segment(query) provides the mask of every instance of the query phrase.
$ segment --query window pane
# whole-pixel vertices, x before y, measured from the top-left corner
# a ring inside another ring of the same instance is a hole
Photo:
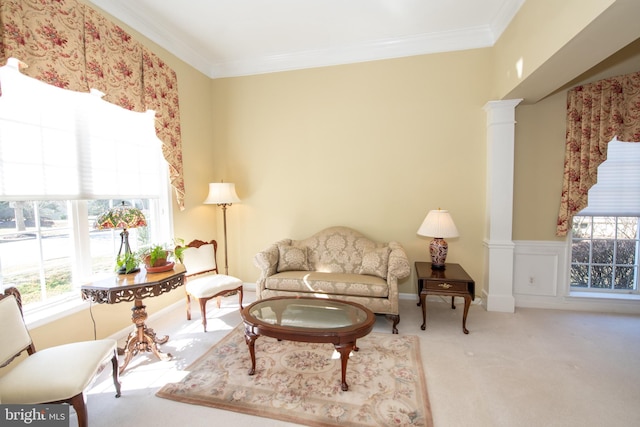
[[[616,222],[616,217],[593,217],[593,238],[615,238]]]
[[[599,289],[612,289],[612,273],[613,269],[612,266],[606,265],[608,266],[592,266],[591,271],[591,287]]]
[[[23,304],[40,301],[42,293],[40,273],[40,253],[37,239],[33,233],[23,233],[13,235],[11,240],[4,240],[0,247],[0,255],[2,258],[2,269],[4,286],[16,286],[22,294]]]
[[[609,264],[613,263],[614,240],[593,240],[593,247],[592,262],[599,264]]]
[[[588,263],[589,260],[591,241],[587,240],[574,240],[572,247],[572,256],[571,263]]]
[[[72,263],[71,259],[72,251],[72,241],[68,229],[64,228],[56,228],[42,232],[42,257],[44,265],[44,271],[46,287],[46,299],[72,290]]]
[[[618,217],[618,232],[617,239],[636,239],[638,235],[638,218],[634,217]]]
[[[115,267],[115,258],[119,245],[120,239],[114,231],[115,230],[92,230],[90,233],[90,242],[91,260],[92,264],[91,269],[91,274],[101,276],[114,271]]]
[[[634,265],[636,257],[636,251],[637,241],[633,240],[621,240],[617,241],[616,248],[616,264],[621,264]]]
[[[590,238],[592,229],[591,224],[591,218],[593,217],[587,216],[575,216],[573,220],[572,227],[572,233],[573,237],[578,238]]]
[[[571,282],[571,286],[582,287],[588,287],[588,279],[589,265],[572,265],[571,270],[571,276],[570,278]]]
[[[634,273],[635,269],[634,267],[616,267],[616,273],[615,288],[625,290],[633,290],[635,281]]]

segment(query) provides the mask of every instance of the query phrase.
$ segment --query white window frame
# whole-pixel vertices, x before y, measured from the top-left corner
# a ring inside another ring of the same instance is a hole
[[[611,263],[594,262],[593,257],[593,241],[604,240],[602,237],[593,237],[593,231],[590,236],[577,237],[570,233],[569,257],[569,275],[568,280],[570,293],[581,292],[597,294],[621,294],[640,295],[640,282],[638,276],[639,272],[640,238],[640,217],[635,217],[638,223],[635,238],[635,262],[633,265],[625,264],[618,264],[616,261],[616,249],[618,240],[624,240],[619,238],[616,232],[613,237],[605,239],[613,241],[614,249],[613,255]],[[594,266],[612,266],[612,288],[592,287],[591,272]],[[632,289],[615,289],[615,270],[616,266],[631,267],[634,269],[634,281],[632,285]],[[573,263],[573,243],[578,240],[590,241],[590,252],[588,262]],[[589,278],[586,287],[582,286],[573,286],[571,273],[574,265],[585,265],[589,270]],[[627,215],[594,215],[582,214],[575,217],[585,217],[594,218],[615,218],[617,223],[618,217],[630,217]]]

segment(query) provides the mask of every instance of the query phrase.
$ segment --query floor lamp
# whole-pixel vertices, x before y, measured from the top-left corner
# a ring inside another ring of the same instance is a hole
[[[234,203],[240,202],[235,190],[235,184],[221,182],[219,183],[209,183],[209,192],[207,197],[203,203],[206,204],[215,204],[222,207],[223,213],[224,228],[225,264],[225,274],[228,275],[227,248],[227,237],[226,214],[226,209]]]

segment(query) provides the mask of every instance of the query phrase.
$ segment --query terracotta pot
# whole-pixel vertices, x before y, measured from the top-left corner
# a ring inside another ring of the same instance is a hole
[[[156,259],[154,264],[152,266],[150,260],[150,255],[148,255],[144,257],[143,261],[146,267],[158,267],[163,266],[168,264],[166,258],[160,258]]]

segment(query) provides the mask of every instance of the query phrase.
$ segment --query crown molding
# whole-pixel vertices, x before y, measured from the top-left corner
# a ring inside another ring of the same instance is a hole
[[[311,50],[249,58],[242,58],[230,61],[214,63],[208,75],[213,78],[219,78],[250,75],[347,64],[397,58],[435,53],[488,47],[493,45],[494,35],[489,26],[481,26],[461,30],[417,35],[401,38],[379,40],[367,43],[343,47]]]

